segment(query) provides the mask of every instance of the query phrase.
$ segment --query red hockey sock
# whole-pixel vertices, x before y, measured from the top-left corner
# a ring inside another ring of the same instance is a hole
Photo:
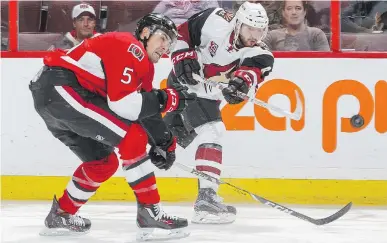
[[[157,187],[156,182],[156,178],[154,174],[154,167],[152,163],[144,157],[138,161],[128,165],[127,161],[125,161],[123,163],[125,177],[129,185],[134,192],[139,203],[146,204],[155,204],[160,202],[160,198]]]
[[[107,157],[101,160],[94,161],[82,163],[75,171],[72,178],[69,182],[63,195],[58,201],[61,209],[71,214],[75,214],[81,206],[85,204],[91,196],[93,196],[98,188],[99,188],[102,182],[104,182],[114,175],[118,167],[119,163],[115,153],[113,153]]]
[[[138,124],[132,124],[126,135],[119,145],[119,152],[123,161],[123,168],[126,180],[134,192],[139,203],[146,204],[154,204],[159,203],[160,197],[157,188],[154,172],[155,167],[150,161],[146,159],[147,155],[146,147],[148,142],[148,137],[143,127]]]
[[[217,179],[221,178],[220,177],[222,166],[222,146],[217,144],[211,143],[205,143],[200,145],[199,146],[195,154],[196,168],[197,170],[205,173]],[[212,188],[216,191],[218,190],[218,186],[215,184],[204,179],[199,179],[200,184],[200,188]]]
[[[160,202],[160,198],[159,193],[157,188],[156,179],[155,175],[152,173],[149,177],[145,178],[137,184],[133,185],[129,184],[134,192],[139,203],[146,204],[156,204]]]

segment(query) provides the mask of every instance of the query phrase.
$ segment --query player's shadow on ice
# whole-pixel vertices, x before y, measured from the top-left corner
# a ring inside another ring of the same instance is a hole
[[[231,237],[236,234],[251,234],[252,232],[257,233],[270,233],[274,232],[274,233],[282,231],[284,228],[282,227],[258,225],[253,224],[251,225],[243,224],[239,224],[236,222],[228,224],[190,224],[189,226],[193,233],[196,232],[200,232],[200,234],[205,234],[205,235],[214,233],[226,235],[230,234]]]
[[[127,242],[133,240],[135,243],[136,232],[131,228],[127,228],[125,224],[118,227],[113,228],[109,228],[105,230],[99,229],[92,230],[86,234],[75,235],[55,236],[42,236],[38,233],[45,227],[38,225],[30,225],[28,226],[17,226],[18,232],[29,232],[23,239],[22,235],[17,241],[11,240],[3,241],[5,242],[12,243],[16,242],[21,243],[50,243],[55,242],[70,243],[83,243],[87,242],[98,243]]]
[[[255,226],[244,226],[244,228],[236,227],[231,224],[229,228],[225,225],[218,225],[214,227],[211,224],[211,227],[205,227],[194,229],[192,229],[191,234],[191,238],[195,239],[195,242],[203,242],[201,241],[210,242],[218,242],[221,235],[222,242],[246,242],[251,240],[252,231],[256,234],[265,233],[277,233],[282,230],[280,227],[264,226],[257,227]]]

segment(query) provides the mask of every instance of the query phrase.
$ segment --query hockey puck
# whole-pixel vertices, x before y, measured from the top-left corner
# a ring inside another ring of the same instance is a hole
[[[350,121],[352,126],[358,128],[362,127],[364,124],[364,119],[361,115],[357,114],[358,115],[354,115],[351,119]]]

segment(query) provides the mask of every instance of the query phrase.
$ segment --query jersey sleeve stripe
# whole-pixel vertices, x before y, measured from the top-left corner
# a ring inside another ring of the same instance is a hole
[[[117,114],[122,117],[129,120],[133,121],[138,119],[142,110],[143,98],[141,94],[136,92],[134,92],[130,94],[117,101],[111,101],[108,95],[108,97],[107,97],[109,108]]]

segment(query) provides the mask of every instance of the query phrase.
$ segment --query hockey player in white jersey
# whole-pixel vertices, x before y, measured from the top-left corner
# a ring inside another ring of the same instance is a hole
[[[195,92],[198,97],[196,101],[189,104],[182,113],[168,113],[164,118],[169,127],[178,138],[178,144],[185,149],[194,139],[197,146],[195,157],[196,169],[219,179],[222,169],[222,142],[221,138],[226,129],[222,120],[219,106],[223,98],[230,104],[237,104],[244,101],[236,95],[237,91],[254,94],[258,86],[271,71],[275,58],[262,42],[268,31],[268,19],[265,9],[259,4],[250,3],[246,1],[234,15],[221,8],[211,8],[194,15],[178,27],[179,37],[176,46],[172,55],[173,69],[168,78],[168,85],[171,86],[180,84],[188,87],[190,92]],[[230,223],[234,221],[236,216],[236,210],[234,206],[225,205],[217,194],[218,185],[199,178],[199,192],[194,207],[195,214],[192,220],[193,223]],[[193,72],[203,77],[223,83],[228,87],[222,90],[204,85],[193,78]]]

